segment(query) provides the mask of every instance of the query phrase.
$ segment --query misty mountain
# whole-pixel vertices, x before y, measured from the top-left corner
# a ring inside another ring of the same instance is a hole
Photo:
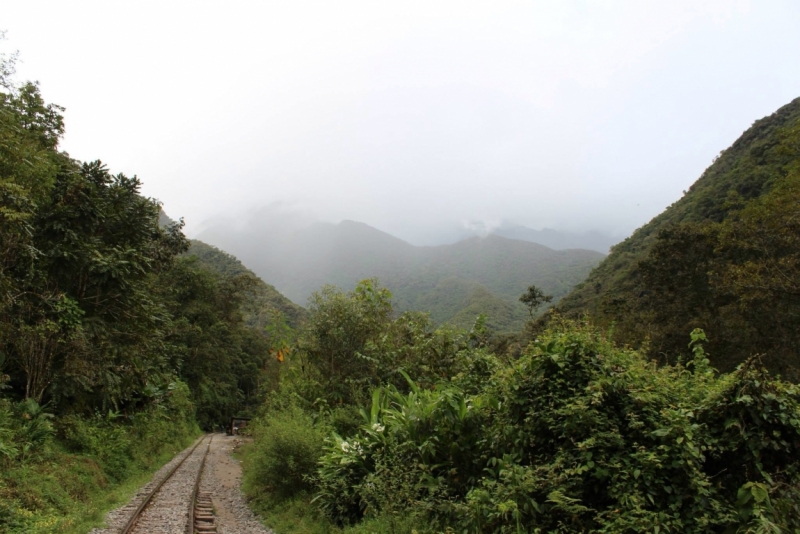
[[[555,250],[539,244],[492,235],[485,238],[474,237],[449,245],[424,247],[416,246],[362,223],[345,220],[337,224],[317,223],[293,231],[281,232],[275,226],[261,227],[253,220],[250,225],[242,229],[222,225],[207,230],[199,237],[235,255],[258,275],[297,304],[304,304],[312,292],[329,283],[349,290],[362,278],[376,277],[393,292],[396,309],[430,311],[434,321],[470,326],[479,313],[489,313],[489,325],[502,330],[519,328],[527,316],[527,311],[517,299],[531,283],[539,286],[557,301],[587,276],[590,270],[603,258],[603,254],[589,250]]]
[[[527,241],[540,244],[556,250],[575,249],[584,249],[597,251],[607,254],[610,248],[620,240],[604,233],[594,231],[579,233],[566,232],[547,228],[536,230],[522,226],[509,226],[496,229],[493,234],[506,238]]]

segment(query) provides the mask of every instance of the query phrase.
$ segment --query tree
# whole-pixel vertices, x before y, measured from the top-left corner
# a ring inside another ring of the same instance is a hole
[[[269,358],[269,342],[265,335],[245,325],[242,310],[258,281],[253,275],[247,273],[225,276],[208,269],[195,257],[179,258],[171,269],[161,274],[156,288],[172,317],[172,328],[166,340],[172,348],[173,361],[171,365],[191,390],[193,402],[197,408],[196,418],[201,427],[210,429],[243,411],[256,406],[260,381],[264,374],[277,374],[277,362]]]
[[[299,355],[305,358],[319,376],[322,388],[321,396],[334,403],[352,402],[378,383],[376,360],[366,355],[368,350],[389,327],[392,321],[391,292],[379,286],[377,280],[369,279],[359,282],[354,291],[346,293],[337,287],[328,285],[312,295],[309,300],[309,319],[298,340]]]
[[[45,103],[36,84],[27,83],[0,95],[0,251],[0,350],[8,355],[12,383],[23,395],[39,401],[49,392],[65,405],[79,405],[91,411],[96,404],[111,405],[138,401],[148,383],[173,376],[166,362],[164,340],[171,318],[152,291],[156,274],[171,267],[174,257],[188,247],[179,223],[162,229],[158,224],[159,204],[141,195],[139,179],[110,174],[100,162],[82,164],[57,149],[64,127],[61,107]]]
[[[519,299],[529,310],[530,315],[532,318],[534,314],[542,304],[549,303],[553,300],[553,295],[545,295],[543,291],[534,285],[530,285],[527,290]]]

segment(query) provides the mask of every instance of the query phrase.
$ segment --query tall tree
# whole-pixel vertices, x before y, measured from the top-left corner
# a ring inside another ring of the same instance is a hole
[[[528,308],[530,316],[533,317],[534,313],[544,304],[552,301],[553,296],[547,295],[539,288],[534,285],[530,285],[527,290],[518,300],[523,303]]]

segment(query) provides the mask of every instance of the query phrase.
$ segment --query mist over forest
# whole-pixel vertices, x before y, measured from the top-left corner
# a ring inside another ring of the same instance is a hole
[[[0,532],[14,534],[132,532],[245,532],[252,534],[652,533],[777,534],[800,532],[800,89],[797,1],[544,2],[505,4],[449,2],[141,2],[122,4],[78,0],[47,5],[32,2],[4,5],[0,42]]]
[[[430,313],[436,324],[448,323],[463,327],[470,327],[481,310],[488,312],[490,325],[499,331],[513,331],[522,327],[529,314],[518,299],[528,286],[535,284],[554,297],[556,302],[587,276],[605,255],[595,251],[568,248],[555,250],[530,240],[509,239],[497,234],[475,236],[447,245],[417,247],[363,223],[343,221],[336,225],[317,222],[295,226],[285,220],[268,227],[250,219],[240,231],[230,226],[210,228],[198,236],[200,240],[233,254],[257,274],[297,304],[306,305],[313,293],[328,283],[342,288],[353,287],[362,279],[376,278],[391,291],[394,305],[398,312],[413,310]],[[548,237],[562,238],[564,243],[576,242],[583,237],[551,232]]]
[[[485,237],[493,235],[537,243],[556,250],[573,249],[594,250],[605,254],[615,244],[623,240],[626,236],[608,234],[597,230],[581,231],[567,231],[550,228],[534,229],[505,220],[464,220],[457,224],[428,228],[424,244],[413,240],[412,244],[432,246],[455,243],[473,237]],[[260,208],[219,216],[204,220],[196,229],[192,237],[214,241],[224,248],[226,241],[244,240],[285,241],[287,236],[304,230],[313,224],[325,222],[305,208],[277,202]]]

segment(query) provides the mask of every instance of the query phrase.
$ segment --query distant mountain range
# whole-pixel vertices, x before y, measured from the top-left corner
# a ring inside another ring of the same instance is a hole
[[[607,254],[612,246],[621,240],[601,232],[593,231],[582,233],[574,233],[545,228],[541,230],[536,230],[522,226],[506,226],[495,230],[492,234],[507,238],[532,242],[546,246],[555,250],[576,249],[582,249],[593,250]]]
[[[603,258],[604,254],[591,250],[557,250],[532,242],[493,235],[484,238],[474,237],[449,245],[426,247],[415,246],[365,224],[352,221],[343,221],[338,224],[317,223],[291,231],[276,231],[274,225],[261,229],[255,220],[243,229],[221,226],[209,228],[198,237],[236,256],[259,276],[297,304],[305,304],[312,292],[329,283],[350,290],[362,278],[376,277],[393,293],[395,309],[429,311],[436,322],[447,322],[466,327],[471,325],[479,313],[488,313],[489,325],[501,331],[517,330],[527,318],[527,311],[517,299],[531,283],[555,297],[556,302],[586,277]]]

